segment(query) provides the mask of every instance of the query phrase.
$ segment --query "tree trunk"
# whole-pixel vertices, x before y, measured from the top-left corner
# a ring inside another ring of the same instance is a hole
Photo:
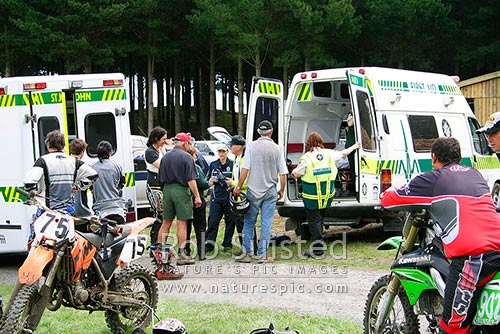
[[[244,120],[243,116],[244,106],[244,95],[243,72],[243,62],[240,56],[238,59],[238,71],[237,75],[238,95],[238,134],[243,135],[244,135],[244,123],[243,125]],[[248,137],[247,140],[251,140]]]
[[[174,121],[175,127],[175,133],[182,131],[182,127],[181,120],[182,122],[181,102],[180,71],[179,66],[176,62],[174,65],[174,111],[175,123]]]
[[[229,103],[228,108],[230,110],[232,117],[232,133],[238,133],[238,117],[236,113],[235,102],[234,103],[235,98],[234,73],[234,66],[231,64],[229,67],[229,77],[227,86],[228,88]]]
[[[154,65],[155,59],[153,55],[148,55],[147,60],[147,90],[146,88],[147,94],[147,129],[148,129],[147,133],[150,133],[154,125],[154,112],[153,89],[153,83]]]
[[[200,74],[200,109],[201,127],[202,133],[205,133],[208,126],[209,117],[210,111],[208,107],[209,103],[209,97],[208,99],[209,91],[209,86],[208,82],[210,81],[210,76],[208,71],[204,67],[200,67],[199,76]]]
[[[165,107],[164,102],[164,80],[163,73],[157,73],[155,77],[156,77],[156,81],[157,101],[157,108],[156,123],[157,123],[163,119],[165,115],[164,114]]]
[[[262,67],[261,61],[260,52],[258,49],[256,53],[255,64],[255,68],[256,72],[255,72],[257,77],[261,77],[261,65]]]
[[[288,95],[288,67],[286,66],[284,66],[283,71],[283,95],[284,99],[286,99]]]
[[[144,74],[142,70],[139,70],[137,77],[137,90],[138,108],[138,112],[137,114],[138,122],[135,124],[139,127],[140,131],[144,131],[144,114],[145,108],[144,110],[145,101],[144,97],[145,91]]]
[[[213,42],[210,42],[210,84],[209,95],[210,101],[209,110],[210,114],[209,125],[213,127],[216,123],[216,119],[215,121],[216,116],[215,85],[215,47]]]

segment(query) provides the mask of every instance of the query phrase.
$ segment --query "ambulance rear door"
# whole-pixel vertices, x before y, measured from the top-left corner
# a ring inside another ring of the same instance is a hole
[[[347,70],[346,74],[349,83],[354,122],[356,141],[361,142],[361,148],[356,154],[356,164],[355,171],[357,176],[356,181],[356,191],[360,203],[379,205],[380,185],[379,169],[380,167],[380,154],[375,114],[375,108],[373,100],[373,92],[370,81],[364,74],[364,69],[355,70]]]
[[[131,146],[130,128],[128,115],[129,107],[127,92],[123,75],[118,73],[112,74],[90,74],[72,78],[71,89],[65,90],[66,105],[70,138],[81,138],[87,142],[88,147],[83,160],[91,164],[97,160],[96,148],[100,141],[105,140],[112,144],[114,151],[111,159],[122,166],[126,181],[123,191],[123,196],[127,204],[127,221],[136,220],[136,207],[135,176],[133,166],[133,158]]]

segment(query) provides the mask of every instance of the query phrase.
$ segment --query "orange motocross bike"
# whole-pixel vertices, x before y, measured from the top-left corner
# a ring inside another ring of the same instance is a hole
[[[18,272],[18,281],[3,315],[0,333],[18,334],[33,333],[38,326],[45,308],[55,312],[62,306],[89,311],[105,311],[106,323],[113,334],[122,334],[138,327],[146,327],[150,321],[158,300],[158,288],[156,279],[152,273],[142,265],[129,262],[143,255],[146,250],[147,236],[139,233],[154,223],[154,218],[145,218],[129,224],[119,225],[112,221],[95,217],[85,218],[93,232],[83,233],[75,230],[75,222],[84,219],[72,217],[63,211],[51,210],[34,194],[17,188],[18,193],[28,198],[24,204],[35,205],[45,210],[34,222],[35,238],[30,251]]]

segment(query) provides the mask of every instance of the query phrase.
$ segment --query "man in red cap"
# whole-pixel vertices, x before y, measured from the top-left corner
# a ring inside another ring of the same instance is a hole
[[[173,149],[165,154],[160,161],[159,175],[159,179],[163,186],[163,221],[159,231],[158,240],[159,243],[165,243],[168,236],[173,219],[177,216],[177,231],[178,255],[177,265],[193,264],[196,261],[185,254],[186,234],[187,221],[193,218],[193,204],[192,193],[194,196],[194,203],[195,207],[199,207],[202,202],[197,188],[196,181],[198,177],[194,161],[191,155],[184,150],[190,143],[190,136],[182,132],[177,134],[173,140],[175,145]]]

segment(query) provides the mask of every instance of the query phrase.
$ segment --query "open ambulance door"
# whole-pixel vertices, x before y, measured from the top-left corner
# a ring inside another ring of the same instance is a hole
[[[379,203],[380,185],[379,168],[380,170],[380,158],[379,145],[377,141],[378,135],[377,131],[373,101],[373,92],[371,82],[361,73],[348,70],[346,73],[348,79],[350,90],[350,95],[354,119],[354,124],[356,140],[360,142],[362,147],[356,153],[356,164],[355,168],[356,180],[356,190],[359,202],[365,204],[373,203],[375,205]]]
[[[270,121],[273,126],[273,130],[272,139],[282,148],[284,144],[284,119],[283,115],[284,109],[283,100],[283,85],[281,81],[274,79],[254,77],[253,76],[247,118],[246,138],[247,142],[254,141],[260,137],[257,131],[257,127],[261,121],[266,120]]]
[[[68,122],[67,132],[70,139],[79,138],[85,140],[88,145],[86,153],[83,160],[89,163],[96,161],[97,155],[96,149],[99,142],[105,140],[111,143],[114,150],[111,159],[121,165],[126,179],[123,191],[123,197],[127,204],[127,221],[133,221],[137,218],[135,180],[128,113],[129,106],[124,77],[120,74],[104,74],[100,77],[84,78],[80,81],[78,80],[71,86],[75,88],[65,90],[66,110]]]
[[[285,131],[284,116],[284,109],[283,86],[281,81],[274,79],[257,77],[253,77],[247,115],[246,136],[247,143],[258,139],[260,136],[257,131],[257,127],[261,121],[266,120],[270,121],[273,126],[272,140],[277,143],[282,150],[284,156],[284,135]],[[282,198],[280,202],[284,200]]]

